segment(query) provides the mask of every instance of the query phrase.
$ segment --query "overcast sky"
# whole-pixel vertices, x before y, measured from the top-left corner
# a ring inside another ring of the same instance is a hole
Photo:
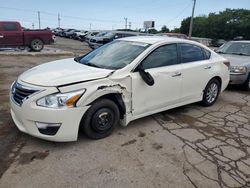
[[[156,28],[160,29],[164,24],[171,29],[175,27],[179,27],[182,19],[191,15],[193,0],[177,0],[173,1],[163,0],[85,0],[87,1],[81,0],[0,0],[0,20],[14,20],[19,21],[26,27],[32,28],[32,22],[35,28],[38,28],[38,20],[37,11],[41,11],[41,24],[42,28],[49,26],[53,28],[58,26],[57,15],[59,12],[61,16],[61,27],[70,28],[89,29],[91,23],[91,29],[112,29],[124,28],[125,22],[124,18],[126,17],[131,24],[132,29],[141,28],[143,27],[143,21],[154,20],[156,23]],[[225,10],[227,8],[241,8],[250,9],[250,0],[197,0],[197,4],[195,12],[195,15],[206,15],[212,12],[217,12]]]

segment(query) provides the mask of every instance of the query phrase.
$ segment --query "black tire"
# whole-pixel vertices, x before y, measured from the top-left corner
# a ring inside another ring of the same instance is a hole
[[[203,93],[203,98],[201,102],[201,105],[204,106],[208,107],[209,106],[213,105],[216,101],[220,93],[221,84],[220,83],[217,79],[213,79],[209,81]]]
[[[250,72],[248,76],[248,77],[244,84],[243,83],[242,88],[246,91],[250,91]]]
[[[80,125],[81,129],[88,138],[93,139],[99,139],[104,138],[110,135],[113,131],[115,127],[118,123],[120,115],[119,109],[116,104],[112,101],[108,99],[100,99],[96,101],[95,101],[85,114],[82,120]]]
[[[41,51],[44,47],[44,42],[40,39],[33,39],[31,42],[30,47],[32,51],[36,51],[37,52]]]

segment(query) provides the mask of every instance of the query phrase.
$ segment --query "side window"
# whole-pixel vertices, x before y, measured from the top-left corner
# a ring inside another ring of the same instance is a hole
[[[17,30],[16,25],[15,23],[3,23],[3,30],[6,31],[16,31]]]
[[[171,44],[163,46],[162,46],[153,51],[152,53],[143,60],[142,65],[144,69],[147,69],[159,67],[173,65],[178,64],[177,49],[177,45],[175,44]]]
[[[205,49],[203,49],[205,55],[205,59],[210,59],[211,55],[211,52]]]
[[[203,51],[200,47],[190,44],[180,44],[181,58],[181,62],[184,63],[192,62],[197,61],[203,60],[205,59]]]
[[[115,39],[122,38],[122,34],[120,33],[116,33],[114,37]]]
[[[124,32],[123,37],[127,37],[136,36],[133,34],[129,34],[125,33]]]

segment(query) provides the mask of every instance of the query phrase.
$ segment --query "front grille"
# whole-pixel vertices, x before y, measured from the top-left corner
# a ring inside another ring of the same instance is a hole
[[[15,82],[12,87],[11,91],[13,100],[19,105],[21,105],[25,99],[27,99],[29,96],[38,91],[39,90],[32,89],[28,87],[22,85],[16,82]]]

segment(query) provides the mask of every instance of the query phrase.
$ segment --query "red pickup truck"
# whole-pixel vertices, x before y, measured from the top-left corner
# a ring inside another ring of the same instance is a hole
[[[0,48],[7,47],[29,47],[34,51],[40,51],[44,48],[44,44],[49,44],[54,42],[54,36],[51,31],[45,30],[23,30],[19,22],[5,22],[0,21]]]

